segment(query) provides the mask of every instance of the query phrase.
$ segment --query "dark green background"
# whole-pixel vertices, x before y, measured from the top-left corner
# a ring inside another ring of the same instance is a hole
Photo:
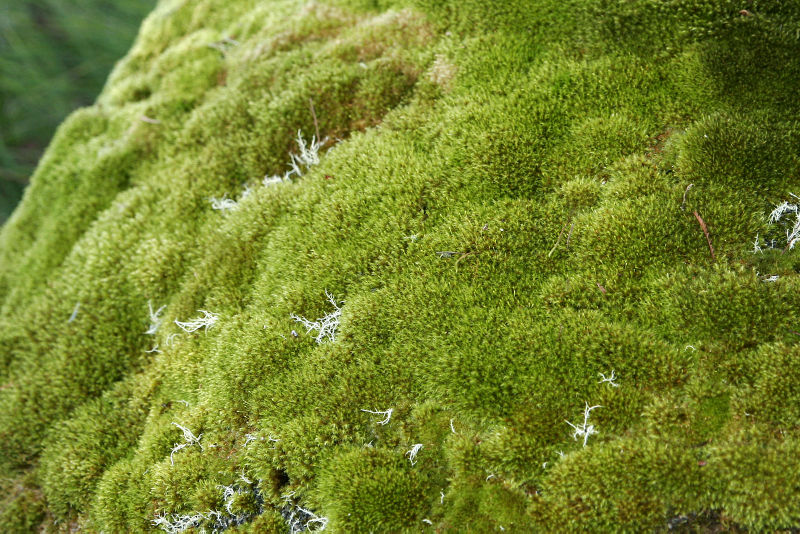
[[[153,8],[156,0],[11,0],[0,4],[0,222],[4,221],[14,208],[40,156],[50,140],[58,124],[74,109],[93,102],[115,62],[123,56],[129,48],[143,17]]]

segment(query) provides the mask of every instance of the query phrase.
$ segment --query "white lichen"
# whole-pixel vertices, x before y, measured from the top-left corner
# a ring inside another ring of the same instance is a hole
[[[763,254],[763,250],[760,245],[760,240],[759,233],[757,233],[754,243],[753,253],[755,254],[759,253]]]
[[[222,198],[210,197],[209,200],[211,203],[212,209],[224,212],[234,210],[238,208],[238,205],[236,201],[227,197],[227,194],[224,194]]]
[[[301,508],[300,511],[307,514],[312,517],[306,521],[305,526],[306,530],[310,532],[316,532],[325,530],[328,522],[328,518],[318,516],[309,510]]]
[[[574,429],[573,437],[576,441],[579,437],[583,437],[583,446],[586,446],[589,436],[597,433],[593,425],[588,424],[591,410],[601,407],[600,405],[592,406],[590,407],[587,402],[585,406],[584,415],[584,422],[580,425],[575,425],[566,420],[565,422]]]
[[[333,311],[315,321],[310,321],[304,317],[293,314],[290,315],[294,320],[301,323],[306,329],[307,334],[315,330],[318,332],[315,341],[319,344],[323,343],[327,337],[333,343],[335,340],[336,330],[339,325],[339,319],[341,315],[341,309],[338,305],[334,297],[326,289],[325,293],[329,301],[334,307]]]
[[[78,314],[81,304],[80,302],[77,302],[67,322],[72,323],[76,318]]]
[[[800,208],[797,204],[793,204],[785,201],[775,207],[768,217],[768,223],[772,224],[776,224],[783,221],[784,216],[794,213],[795,217],[794,223],[790,222],[791,227],[786,229],[786,247],[792,250],[800,237]],[[800,198],[795,195],[790,193],[794,198]]]
[[[196,436],[186,427],[174,422],[170,423],[179,428],[183,433],[184,443],[175,443],[170,454],[170,462],[174,467],[174,454],[179,451],[185,448],[197,444],[202,450],[203,448],[200,442],[203,434]]]
[[[190,529],[199,527],[205,521],[209,521],[210,517],[207,513],[196,513],[191,515],[185,514],[183,515],[173,514],[169,516],[165,513],[156,517],[152,521],[153,526],[161,528],[165,532],[169,534],[178,534]]]
[[[235,496],[242,493],[241,489],[230,484],[230,486],[218,486],[218,489],[223,489],[223,496],[224,506],[228,514],[233,514],[232,507]]]
[[[229,37],[226,37],[217,42],[207,43],[207,47],[214,49],[220,52],[223,56],[226,56],[228,51],[232,48],[239,45],[239,42],[234,39]]]
[[[282,497],[286,504],[281,512],[290,529],[290,534],[294,534],[302,532],[320,532],[325,530],[328,522],[328,517],[319,516],[310,510],[302,507],[294,503],[294,498],[295,492],[293,491]]]
[[[303,139],[302,132],[298,129],[297,139],[299,154],[290,153],[290,160],[291,172],[299,176],[303,175],[301,167],[309,168],[320,163],[319,151],[323,144],[327,142],[327,138],[317,141],[315,136],[312,136],[310,143],[307,145],[305,140]]]
[[[412,466],[416,464],[416,457],[420,449],[423,448],[423,445],[418,443],[418,444],[413,445],[411,449],[405,453],[411,463]]]
[[[327,142],[328,138],[324,138],[318,141],[314,135],[308,144],[303,137],[301,130],[298,130],[297,141],[299,153],[289,152],[290,159],[289,163],[290,169],[282,175],[266,175],[263,180],[263,184],[267,186],[279,183],[291,181],[292,175],[303,176],[308,169],[313,166],[319,164],[320,160],[319,152],[322,146]]]
[[[365,409],[361,409],[362,412],[364,412],[376,415],[383,415],[384,419],[380,421],[377,421],[377,424],[384,425],[388,424],[391,418],[393,411],[392,407],[387,410],[383,411],[374,411]]]
[[[166,306],[162,306],[155,311],[153,309],[151,301],[148,301],[148,305],[150,326],[149,327],[145,334],[150,335],[155,335],[163,320],[160,316],[161,312],[165,309]]]
[[[214,326],[218,319],[218,315],[208,311],[200,309],[201,310],[197,310],[205,315],[185,322],[174,320],[175,324],[188,333],[192,333],[204,327],[205,331]]]
[[[169,534],[178,534],[194,528],[201,533],[207,532],[205,528],[210,528],[212,532],[220,532],[245,523],[252,520],[254,516],[263,513],[264,509],[263,504],[264,500],[259,490],[243,474],[238,480],[245,482],[245,486],[234,484],[227,486],[218,486],[222,491],[222,499],[224,503],[224,511],[211,510],[189,514],[169,514],[165,513],[157,514],[151,523],[156,527],[160,528]],[[233,508],[234,501],[237,495],[251,495],[259,508],[253,512],[244,512],[236,513]]]
[[[602,380],[597,383],[608,383],[613,387],[619,387],[619,384],[614,382],[614,381],[617,377],[615,376],[615,372],[612,368],[611,374],[608,378],[602,373],[598,373]]]
[[[459,253],[456,251],[438,251],[434,253],[440,258],[450,258]]]

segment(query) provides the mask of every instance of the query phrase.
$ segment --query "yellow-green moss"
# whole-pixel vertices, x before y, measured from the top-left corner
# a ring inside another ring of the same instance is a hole
[[[796,34],[800,11],[794,4],[754,0],[745,7],[728,0],[542,1],[357,0],[275,1],[163,0],[147,19],[131,52],[117,65],[96,105],[76,112],[60,127],[23,201],[0,235],[0,531],[78,529],[94,532],[154,531],[156,518],[199,517],[194,527],[245,532],[288,532],[292,523],[334,531],[628,531],[684,529],[776,530],[800,527],[797,389],[800,255],[786,246],[786,226],[766,220],[773,207],[799,193],[800,42]],[[285,176],[299,137],[321,141],[319,164],[265,186],[264,177]],[[319,343],[294,317],[323,318],[333,310],[328,294],[341,310],[334,342]],[[213,327],[186,333],[175,322],[201,317],[204,309],[219,318]],[[235,210],[213,210],[211,197],[236,200]],[[154,336],[149,310],[163,307]]]

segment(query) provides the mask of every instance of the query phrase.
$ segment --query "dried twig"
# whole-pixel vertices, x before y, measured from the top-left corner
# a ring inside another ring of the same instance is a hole
[[[683,200],[681,205],[680,208],[681,210],[685,211],[686,200],[688,192],[693,186],[693,184],[689,184],[684,192],[683,196]]]
[[[312,98],[309,98],[310,109],[311,111],[314,122],[316,137],[316,139],[320,139],[320,134],[318,124],[318,122]]]
[[[559,242],[561,238],[569,223],[569,221],[567,221],[562,228],[555,243],[553,247],[548,254],[548,257],[552,257],[551,256],[556,249]]]
[[[716,260],[715,255],[712,243],[711,242],[710,237],[707,226],[697,211],[692,212],[698,221],[704,233],[708,243],[712,259],[712,260]]]
[[[464,252],[466,253],[462,253],[459,257],[454,263],[455,266],[458,267],[458,263],[463,259],[472,255],[476,253],[472,252]]]
[[[565,244],[565,246],[568,250],[572,232],[573,234],[574,225],[574,221],[573,221],[570,226],[570,230],[569,230],[567,238]]]

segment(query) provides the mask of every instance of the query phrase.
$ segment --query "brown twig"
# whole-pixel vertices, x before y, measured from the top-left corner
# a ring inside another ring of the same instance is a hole
[[[566,241],[565,246],[568,250],[572,232],[573,234],[574,225],[574,220],[570,226],[570,228]]]
[[[705,223],[697,211],[692,212],[698,221],[704,233],[708,243],[712,259],[715,260],[715,255],[713,247],[711,242],[709,233],[707,227]]]
[[[316,137],[317,141],[319,142],[320,140],[320,136],[317,117],[316,115],[314,106],[312,98],[309,98],[310,109],[311,111],[314,122]]]
[[[473,252],[465,252],[467,253],[462,253],[460,257],[455,261],[455,265],[457,269],[458,264],[461,260],[474,254],[476,254]]]
[[[548,257],[550,257],[554,251],[555,251],[560,240],[569,223],[569,219],[563,226],[553,247],[548,254]]]
[[[689,191],[693,186],[693,184],[689,184],[686,189],[683,195],[683,200],[680,209],[685,211],[685,207],[686,203],[687,195]]]
[[[151,124],[161,124],[161,121],[157,119],[154,119],[144,115],[143,115],[138,118],[142,121]]]

